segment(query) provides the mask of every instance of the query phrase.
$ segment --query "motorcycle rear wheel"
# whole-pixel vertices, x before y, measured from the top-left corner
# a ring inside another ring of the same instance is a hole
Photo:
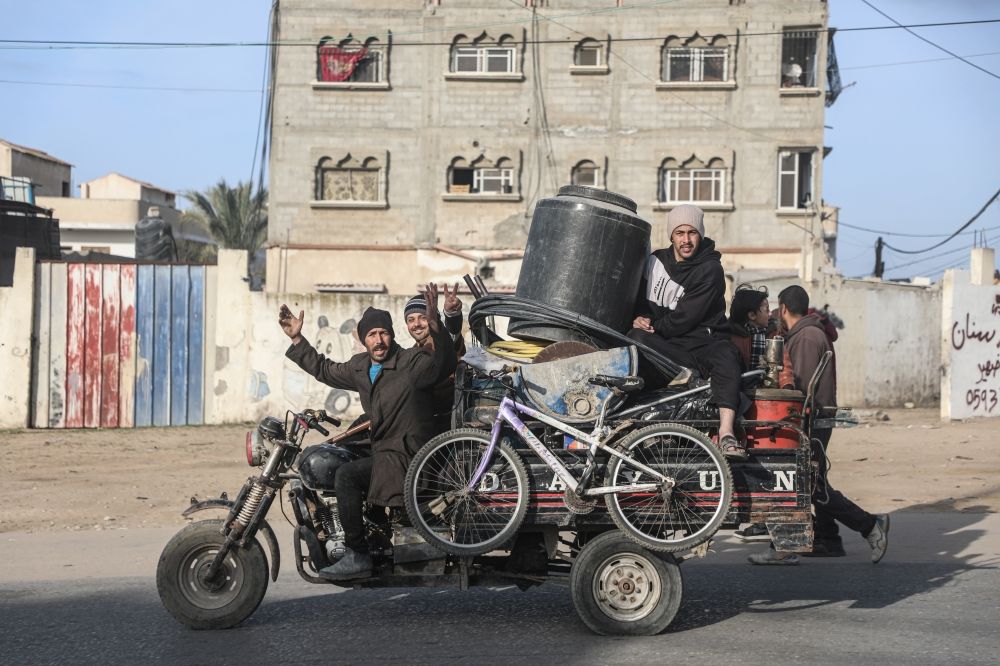
[[[223,568],[224,582],[218,586],[209,585],[202,576],[225,540],[221,532],[223,521],[218,518],[193,523],[185,527],[170,540],[161,554],[157,568],[157,588],[161,601],[170,614],[181,623],[193,629],[226,629],[238,625],[255,611],[265,595],[268,584],[268,569],[266,557],[259,543],[253,540],[247,547],[233,546],[224,561]]]

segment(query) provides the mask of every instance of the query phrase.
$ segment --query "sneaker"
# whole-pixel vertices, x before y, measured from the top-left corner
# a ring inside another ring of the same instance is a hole
[[[730,434],[720,438],[719,443],[719,447],[726,458],[743,459],[749,458],[745,447],[737,440],[735,436]]]
[[[368,552],[358,552],[350,548],[345,548],[345,553],[336,563],[320,570],[319,575],[324,578],[335,581],[341,581],[371,577],[373,569],[373,560]]]
[[[888,544],[888,534],[890,527],[890,518],[889,514],[878,514],[874,526],[865,537],[872,549],[872,563],[877,564],[884,556],[887,550]]]
[[[735,536],[739,539],[745,542],[770,541],[771,537],[766,527],[763,523],[755,523],[735,532]]]
[[[841,542],[835,542],[814,541],[811,552],[800,553],[802,557],[842,557],[847,555]]]
[[[799,556],[793,553],[780,554],[773,550],[769,550],[762,553],[753,554],[748,557],[748,561],[754,565],[792,566],[799,565]]]

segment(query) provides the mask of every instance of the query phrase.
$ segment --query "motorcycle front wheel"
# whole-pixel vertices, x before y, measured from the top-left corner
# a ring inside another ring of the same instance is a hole
[[[225,539],[221,533],[223,521],[218,518],[193,523],[185,527],[170,540],[161,554],[157,568],[157,588],[161,601],[170,614],[181,623],[193,629],[224,629],[236,626],[254,612],[264,597],[268,583],[268,569],[266,557],[259,543],[253,540],[247,547],[233,546],[224,560],[220,578],[214,581],[207,581],[204,575]]]

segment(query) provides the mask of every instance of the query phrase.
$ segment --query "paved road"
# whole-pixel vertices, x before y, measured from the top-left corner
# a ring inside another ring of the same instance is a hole
[[[475,589],[471,591],[397,589],[346,593],[307,585],[285,568],[256,614],[236,630],[194,633],[176,624],[159,605],[152,574],[159,551],[172,529],[0,535],[0,664],[98,663],[102,664],[451,663],[717,664],[732,660],[750,664],[878,662],[882,664],[996,663],[1000,602],[1000,514],[900,512],[894,515],[890,554],[878,567],[869,564],[866,545],[856,535],[847,536],[848,558],[806,561],[797,568],[761,568],[742,564],[753,549],[728,538],[716,541],[716,551],[703,561],[684,563],[684,601],[673,625],[662,635],[644,638],[609,638],[592,635],[577,618],[566,588],[544,586],[522,593],[515,588]]]

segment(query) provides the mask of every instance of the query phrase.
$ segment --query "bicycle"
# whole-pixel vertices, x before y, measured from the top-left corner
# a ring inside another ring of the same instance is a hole
[[[552,470],[565,487],[564,503],[571,513],[586,514],[603,498],[614,523],[633,541],[654,550],[676,553],[703,544],[718,530],[728,512],[732,491],[732,474],[722,454],[705,434],[681,424],[660,423],[628,432],[619,440],[620,431],[604,425],[611,399],[604,400],[592,433],[584,432],[513,399],[514,387],[503,380],[506,390],[489,433],[472,428],[452,430],[429,441],[412,460],[404,484],[404,499],[412,524],[430,544],[452,555],[476,556],[502,547],[511,540],[524,520],[530,503],[529,478],[524,462],[502,430],[506,424]],[[577,478],[518,416],[534,419],[588,446],[584,468]],[[614,377],[599,375],[588,379],[591,384],[610,388],[614,399],[644,386],[640,377]],[[508,374],[494,371],[484,376],[496,379]],[[598,463],[597,453],[607,454],[607,463]],[[602,471],[604,485],[594,485]]]

